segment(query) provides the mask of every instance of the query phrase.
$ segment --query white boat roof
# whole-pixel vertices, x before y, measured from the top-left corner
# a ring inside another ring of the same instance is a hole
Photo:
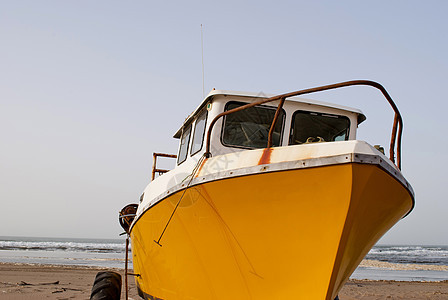
[[[185,124],[190,122],[193,118],[208,102],[213,96],[220,95],[235,96],[253,98],[268,98],[276,96],[281,94],[266,94],[262,92],[255,93],[253,92],[248,92],[225,90],[219,90],[213,89],[204,99],[198,107],[187,117],[178,131],[174,134],[173,138],[180,138],[182,130]],[[326,102],[299,97],[289,97],[286,101],[303,103],[321,106],[333,108],[351,112],[358,114],[358,125],[366,119],[366,118],[362,111],[358,109],[341,105]]]

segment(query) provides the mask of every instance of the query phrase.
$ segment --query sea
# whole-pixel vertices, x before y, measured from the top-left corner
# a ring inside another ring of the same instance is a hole
[[[104,268],[125,268],[125,238],[121,239],[91,239],[69,238],[51,238],[29,237],[10,237],[0,236],[0,263],[12,263],[35,264],[85,266],[99,267]],[[128,265],[132,268],[132,263]]]
[[[125,239],[93,239],[59,238],[11,237],[0,237],[0,263],[40,264],[51,265],[61,265],[82,266],[106,268],[125,268]],[[351,278],[356,279],[381,280],[412,281],[441,281],[448,280],[448,245],[375,245],[352,275]],[[132,269],[132,261],[127,265]]]

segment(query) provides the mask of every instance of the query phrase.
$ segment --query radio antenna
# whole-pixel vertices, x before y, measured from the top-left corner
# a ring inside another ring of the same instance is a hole
[[[203,98],[205,97],[205,93],[204,76],[205,78],[204,71],[204,59],[203,42],[203,26],[201,23],[201,43],[202,61],[202,86]]]

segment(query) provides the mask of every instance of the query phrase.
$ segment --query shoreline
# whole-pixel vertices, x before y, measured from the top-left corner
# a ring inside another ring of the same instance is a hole
[[[122,299],[125,299],[124,292],[124,269],[86,266],[55,265],[13,263],[0,263],[0,299],[17,299],[42,298],[52,299],[89,298],[94,279],[97,272],[107,270],[115,271],[121,274],[123,280]],[[345,284],[340,293],[340,300],[348,300],[363,299],[367,300],[380,299],[448,299],[448,280],[440,281],[403,281],[381,280],[365,280],[351,279]],[[128,276],[129,299],[141,299],[138,295],[132,276]]]

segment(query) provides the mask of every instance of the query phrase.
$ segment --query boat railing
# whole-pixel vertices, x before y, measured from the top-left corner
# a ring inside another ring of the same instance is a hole
[[[387,100],[395,113],[391,136],[389,151],[390,159],[401,171],[401,143],[403,124],[401,115],[396,105],[384,87],[380,84],[376,82],[367,80],[355,80],[353,81],[349,81],[306,89],[283,94],[267,98],[232,109],[219,114],[213,119],[207,132],[205,156],[207,157],[211,157],[210,147],[211,133],[215,124],[221,117],[243,110],[259,105],[275,101],[279,101],[279,103],[270,128],[268,137],[267,148],[272,147],[272,137],[277,120],[284,103],[285,99],[290,97],[308,94],[340,88],[344,87],[364,85],[373,87],[381,91],[383,95]],[[396,153],[396,163],[395,160],[395,151]]]
[[[160,157],[173,158],[177,158],[177,155],[161,153],[153,153],[153,160],[152,175],[151,180],[154,180],[157,172],[160,175],[169,171],[171,170],[162,169],[158,169],[157,166],[157,158]]]

